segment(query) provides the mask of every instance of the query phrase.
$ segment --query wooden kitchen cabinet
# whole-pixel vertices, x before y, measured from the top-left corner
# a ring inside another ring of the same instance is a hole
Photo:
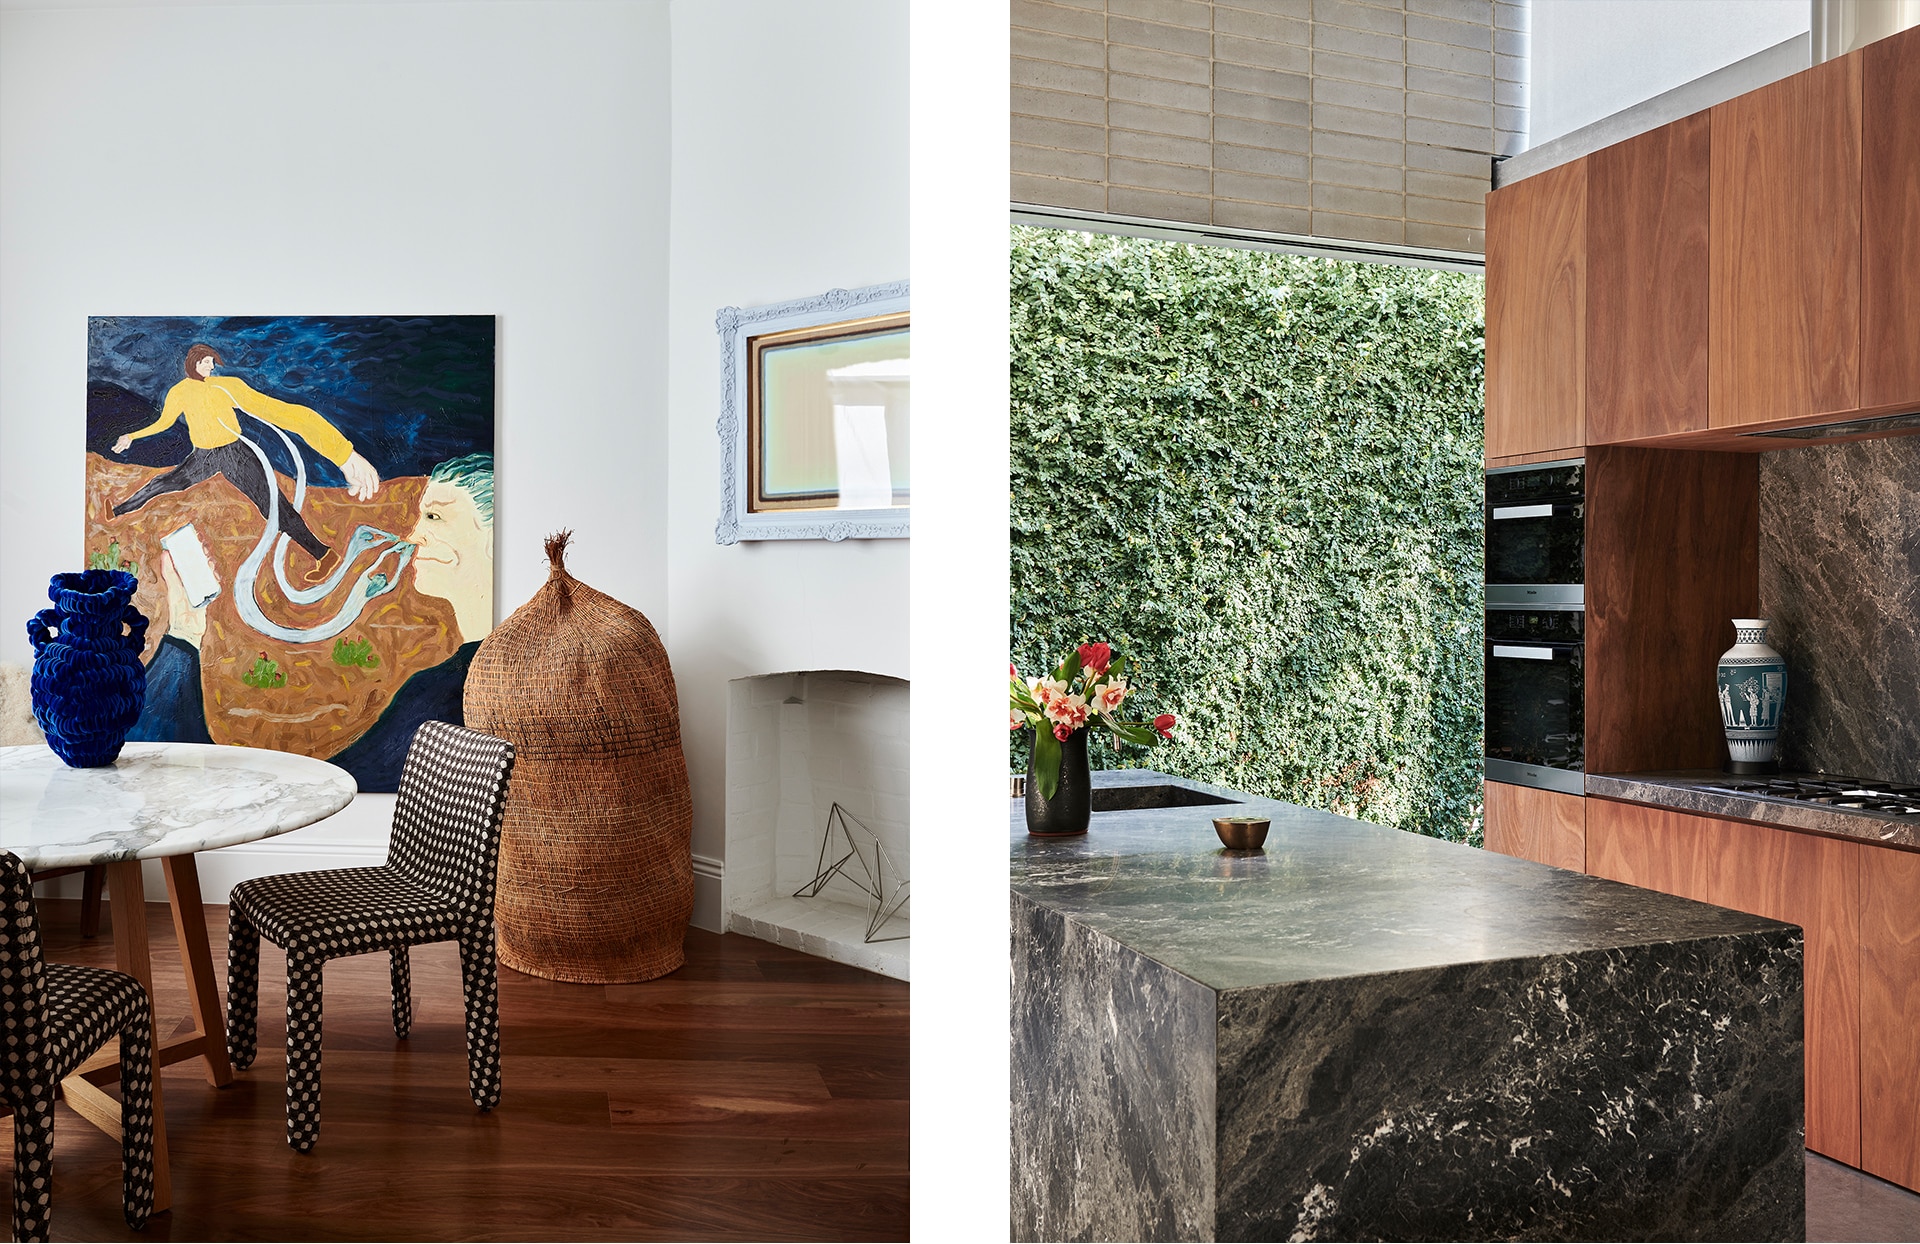
[[[1587,190],[1588,160],[1579,160],[1538,174],[1487,195],[1486,340],[1486,455],[1491,458],[1584,446]]]
[[[1710,108],[1710,205],[1709,426],[1716,428],[1855,409],[1860,405],[1862,55],[1854,54],[1826,63]]]
[[[1707,902],[1800,925],[1805,932],[1806,1133],[1810,1148],[1851,1165],[1859,1165],[1861,1108],[1859,1041],[1863,1023],[1860,994],[1860,873],[1864,853],[1875,848],[1823,837],[1738,822],[1710,820],[1708,853],[1711,863]]]
[[[1587,814],[1589,872],[1605,877],[1799,925],[1805,932],[1806,1133],[1808,1147],[1849,1165],[1862,1165],[1862,870],[1869,853],[1887,849],[1791,831],[1591,798]],[[1910,990],[1907,1002],[1920,1007]]]
[[[1709,118],[1701,112],[1601,150],[1588,158],[1588,208],[1585,419],[1588,445],[1703,430],[1708,426],[1709,164]]]
[[[1484,841],[1486,849],[1574,871],[1586,870],[1585,799],[1581,796],[1488,780],[1484,785]]]
[[[1701,901],[1708,901],[1708,878],[1712,868],[1706,852],[1711,848],[1706,819],[1649,807],[1596,798],[1588,801],[1588,872],[1596,876]]]
[[[1883,849],[1871,850],[1866,859],[1861,920],[1861,1168],[1911,1189],[1920,1189],[1920,853]]]
[[[1862,259],[1860,405],[1871,408],[1897,404],[1906,409],[1920,408],[1920,31],[1920,26],[1874,43],[1855,54],[1862,60],[1863,102],[1861,253]]]

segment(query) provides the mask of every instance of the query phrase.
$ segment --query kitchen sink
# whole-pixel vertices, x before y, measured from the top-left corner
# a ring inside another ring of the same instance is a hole
[[[1094,813],[1120,811],[1232,804],[1244,801],[1219,796],[1177,785],[1162,784],[1130,786],[1096,787],[1091,791],[1091,808]]]

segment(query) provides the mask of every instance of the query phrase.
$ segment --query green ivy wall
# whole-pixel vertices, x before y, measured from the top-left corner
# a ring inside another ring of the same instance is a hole
[[[1142,713],[1175,712],[1182,721],[1174,742],[1117,754],[1092,735],[1096,767],[1146,766],[1436,836],[1479,842],[1481,809],[1483,284],[1477,275],[1015,227],[1011,257],[1012,659],[1030,676],[1083,640],[1115,639],[1146,663]],[[1024,769],[1029,732],[1012,735],[1012,764]]]

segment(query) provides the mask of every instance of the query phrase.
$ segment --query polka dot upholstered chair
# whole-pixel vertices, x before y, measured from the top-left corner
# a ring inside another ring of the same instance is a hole
[[[144,1227],[153,1205],[152,1023],[148,995],[135,978],[111,970],[44,962],[30,876],[16,855],[0,851],[0,1039],[0,1089],[13,1116],[14,1146],[12,1235],[15,1240],[48,1240],[51,1207],[54,1103],[57,1084],[115,1035],[121,1039],[123,1211],[129,1227]]]
[[[262,937],[285,949],[287,964],[287,1140],[299,1152],[312,1149],[320,1124],[322,967],[333,958],[385,951],[391,959],[394,1034],[404,1040],[412,1027],[409,946],[451,940],[460,943],[471,1098],[483,1112],[496,1106],[500,1093],[497,986],[493,913],[500,830],[514,751],[508,742],[443,722],[428,722],[415,732],[399,784],[387,865],[278,875],[243,882],[230,893],[228,1051],[236,1069],[251,1066],[257,1051],[259,944]]]

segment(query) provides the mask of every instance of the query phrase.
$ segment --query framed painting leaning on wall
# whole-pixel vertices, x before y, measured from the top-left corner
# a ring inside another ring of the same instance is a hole
[[[146,708],[130,739],[264,746],[328,759],[352,772],[363,792],[394,792],[413,731],[426,720],[461,721],[466,666],[492,626],[495,323],[492,316],[104,317],[89,319],[85,523],[89,565],[130,570],[140,580],[135,604],[149,616]]]
[[[910,535],[910,327],[908,283],[897,282],[754,308],[725,307],[716,317],[722,340],[722,514],[715,531],[718,544],[759,539],[827,539],[903,537]]]

